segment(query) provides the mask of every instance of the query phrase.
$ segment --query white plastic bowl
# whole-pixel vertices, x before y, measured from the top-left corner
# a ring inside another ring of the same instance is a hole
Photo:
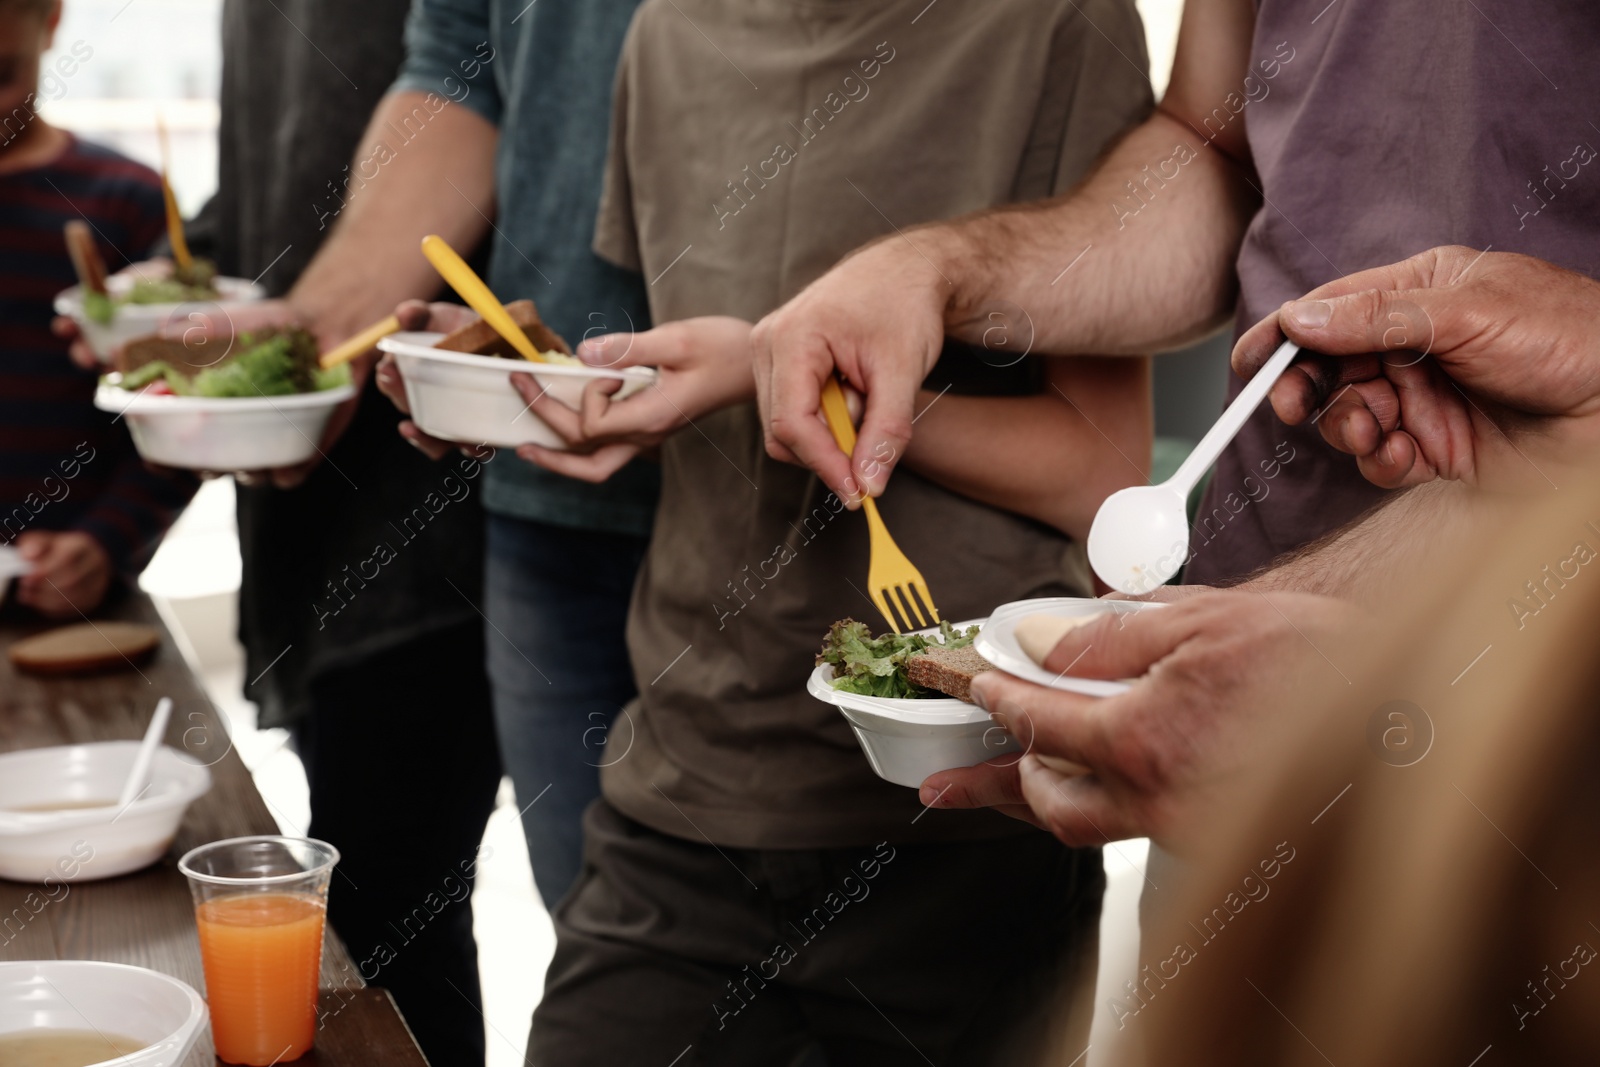
[[[863,696],[832,687],[833,665],[820,663],[808,677],[807,690],[814,697],[837,707],[849,722],[875,774],[895,784],[917,787],[930,775],[938,771],[974,765],[1021,748],[1011,736],[994,723],[987,712],[973,704],[948,697],[898,699]],[[957,631],[983,623],[981,619],[956,624]],[[927,634],[938,632],[930,628],[916,633]]]
[[[156,395],[102,383],[95,395],[95,407],[124,415],[138,453],[149,462],[162,466],[211,471],[241,471],[290,466],[306,461],[316,453],[327,423],[336,406],[355,395],[352,385],[345,385],[310,393],[265,397],[216,398]]]
[[[105,1061],[99,1067],[177,1067],[197,1043],[208,1018],[202,997],[185,982],[146,968],[106,962],[69,960],[0,963],[0,1035],[16,1035],[35,1030],[94,1030],[147,1043],[143,1050]]]
[[[540,364],[436,349],[432,346],[445,335],[440,333],[400,332],[378,341],[378,349],[394,354],[404,380],[412,419],[423,432],[445,440],[507,449],[530,443],[565,451],[566,443],[542,420],[531,412],[509,381],[511,371],[532,373],[549,395],[570,407],[578,408],[585,385],[596,379],[620,379],[624,384],[612,399],[623,399],[655,382],[656,372],[649,368],[610,369],[560,364]]]
[[[140,746],[138,741],[114,741],[26,750],[0,755],[0,877],[25,882],[74,882],[107,878],[143,868],[159,859],[169,848],[188,805],[211,788],[209,770],[189,755],[168,747],[159,748],[152,762],[149,788],[125,809],[84,809],[55,812],[18,812],[14,808],[105,799],[114,805]]]
[[[1016,601],[998,607],[983,624],[973,646],[979,654],[998,669],[1026,681],[1056,689],[1100,697],[1114,696],[1127,690],[1130,684],[1123,681],[1081,678],[1049,671],[1032,661],[1022,650],[1015,637],[1015,628],[1018,621],[1027,616],[1041,614],[1064,618],[1082,618],[1112,613],[1122,616],[1124,623],[1141,612],[1165,608],[1163,603],[1080,598],[1057,597]]]
[[[72,318],[102,364],[110,364],[112,350],[132,340],[158,333],[171,325],[185,326],[191,314],[225,312],[264,300],[267,294],[262,287],[249,280],[219,276],[213,282],[220,296],[216,300],[169,304],[117,304],[111,323],[103,325],[89,318],[84,312],[81,286],[74,286],[57,294],[54,303],[55,313]],[[123,273],[107,278],[107,288],[114,298],[132,290],[135,279],[131,274]]]

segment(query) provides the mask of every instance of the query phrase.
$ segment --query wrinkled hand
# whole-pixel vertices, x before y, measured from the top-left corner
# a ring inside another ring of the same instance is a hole
[[[576,355],[591,367],[659,367],[657,383],[617,402],[610,398],[624,385],[620,379],[598,379],[585,386],[580,410],[573,410],[545,393],[531,374],[513,374],[511,380],[530,408],[570,446],[565,452],[529,444],[518,448],[518,455],[526,461],[564,475],[592,482],[605,481],[624,465],[703,414],[749,399],[754,392],[749,343],[751,324],[737,318],[716,316],[677,321],[639,334],[614,333],[585,340]]]
[[[478,317],[471,310],[460,305],[444,302],[429,303],[419,300],[407,300],[394,310],[402,330],[450,333],[474,321]],[[377,365],[375,385],[402,413],[410,414],[403,376],[392,355],[385,354]],[[438,460],[454,449],[469,447],[463,443],[451,442],[423,433],[410,418],[399,423],[398,430],[402,437],[432,459]]]
[[[33,564],[33,571],[17,579],[18,601],[53,619],[87,615],[100,605],[110,585],[114,571],[110,558],[95,538],[85,532],[29,530],[19,535],[15,543],[22,558]]]
[[[935,230],[920,231],[915,248],[903,240],[880,241],[850,256],[756,326],[752,338],[757,392],[769,455],[808,467],[845,501],[855,501],[857,480],[869,495],[879,495],[911,438],[917,392],[942,350],[950,286],[934,265],[919,250],[936,244]],[[825,424],[817,418],[822,386],[835,372],[866,396],[866,407],[853,457],[844,458]]]
[[[1600,283],[1530,257],[1447,246],[1327,284],[1257,324],[1241,338],[1232,356],[1235,370],[1248,379],[1285,335],[1318,354],[1294,364],[1271,393],[1273,408],[1286,423],[1297,424],[1315,416],[1322,436],[1334,447],[1356,456],[1363,475],[1387,489],[1443,478],[1495,489],[1545,484],[1545,461],[1559,465],[1600,445]]]
[[[1342,661],[1341,642],[1358,624],[1356,610],[1343,602],[1308,594],[1219,591],[1193,596],[1164,608],[1123,616],[1109,614],[1066,635],[1044,660],[1046,669],[1092,678],[1139,678],[1125,694],[1098,698],[1049,689],[991,670],[973,681],[973,696],[1027,750],[976,766],[934,773],[921,785],[922,802],[938,808],[993,807],[1046,829],[1071,846],[1086,846],[1145,835],[1180,853],[1193,832],[1215,817],[1241,776],[1278,730],[1290,724],[1298,692],[1322,691],[1343,681],[1331,663]]]

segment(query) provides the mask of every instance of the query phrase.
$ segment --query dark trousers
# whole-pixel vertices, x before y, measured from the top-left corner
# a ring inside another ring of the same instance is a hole
[[[342,852],[330,891],[329,918],[366,981],[390,990],[424,1053],[437,1066],[483,1064],[484,1028],[469,896],[479,847],[501,777],[478,626],[467,626],[381,654],[357,668],[324,676],[312,686],[313,711],[293,728],[294,738],[310,784],[311,836],[330,842]]]
[[[585,813],[585,866],[579,881],[554,914],[558,943],[531,1032],[530,1061],[567,1067],[617,1067],[624,1064],[783,1065],[819,1045],[830,1067],[1009,1065],[1033,1062],[1046,1039],[1046,1012],[1060,1004],[1062,978],[1093,972],[1103,874],[1098,850],[1069,850],[1043,832],[985,841],[817,850],[728,849],[664,835],[630,820],[600,799]],[[1064,1061],[1082,1050],[1087,1027]],[[1071,1040],[1051,1033],[1052,1046]]]

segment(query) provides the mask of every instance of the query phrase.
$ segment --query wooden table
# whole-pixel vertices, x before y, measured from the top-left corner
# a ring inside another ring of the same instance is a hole
[[[175,976],[203,991],[203,976],[190,892],[175,862],[187,849],[218,839],[279,831],[242,761],[231,748],[224,722],[195,680],[148,599],[137,595],[109,616],[161,627],[163,642],[154,659],[138,667],[84,678],[43,678],[17,672],[5,655],[0,655],[0,752],[54,745],[141,737],[160,696],[170,696],[175,706],[165,742],[208,763],[213,779],[212,791],[191,805],[168,856],[151,869],[103,881],[79,883],[16,930],[16,923],[0,939],[0,960],[90,959],[139,965]],[[330,930],[324,942],[320,1026],[314,1051],[296,1062],[307,1065],[382,1065],[386,1067],[425,1067],[426,1063],[388,992],[364,984],[343,946]],[[0,917],[10,916],[34,886],[0,880]],[[0,654],[19,638],[47,627],[0,622]],[[215,1061],[208,1031],[183,1067],[210,1067]]]

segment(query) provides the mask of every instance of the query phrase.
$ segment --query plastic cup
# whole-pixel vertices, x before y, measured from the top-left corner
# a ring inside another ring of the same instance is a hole
[[[216,1055],[225,1063],[262,1067],[293,1061],[311,1049],[315,1035],[321,952],[330,875],[340,855],[332,845],[312,839],[259,836],[222,840],[191,850],[179,862],[193,894]]]

